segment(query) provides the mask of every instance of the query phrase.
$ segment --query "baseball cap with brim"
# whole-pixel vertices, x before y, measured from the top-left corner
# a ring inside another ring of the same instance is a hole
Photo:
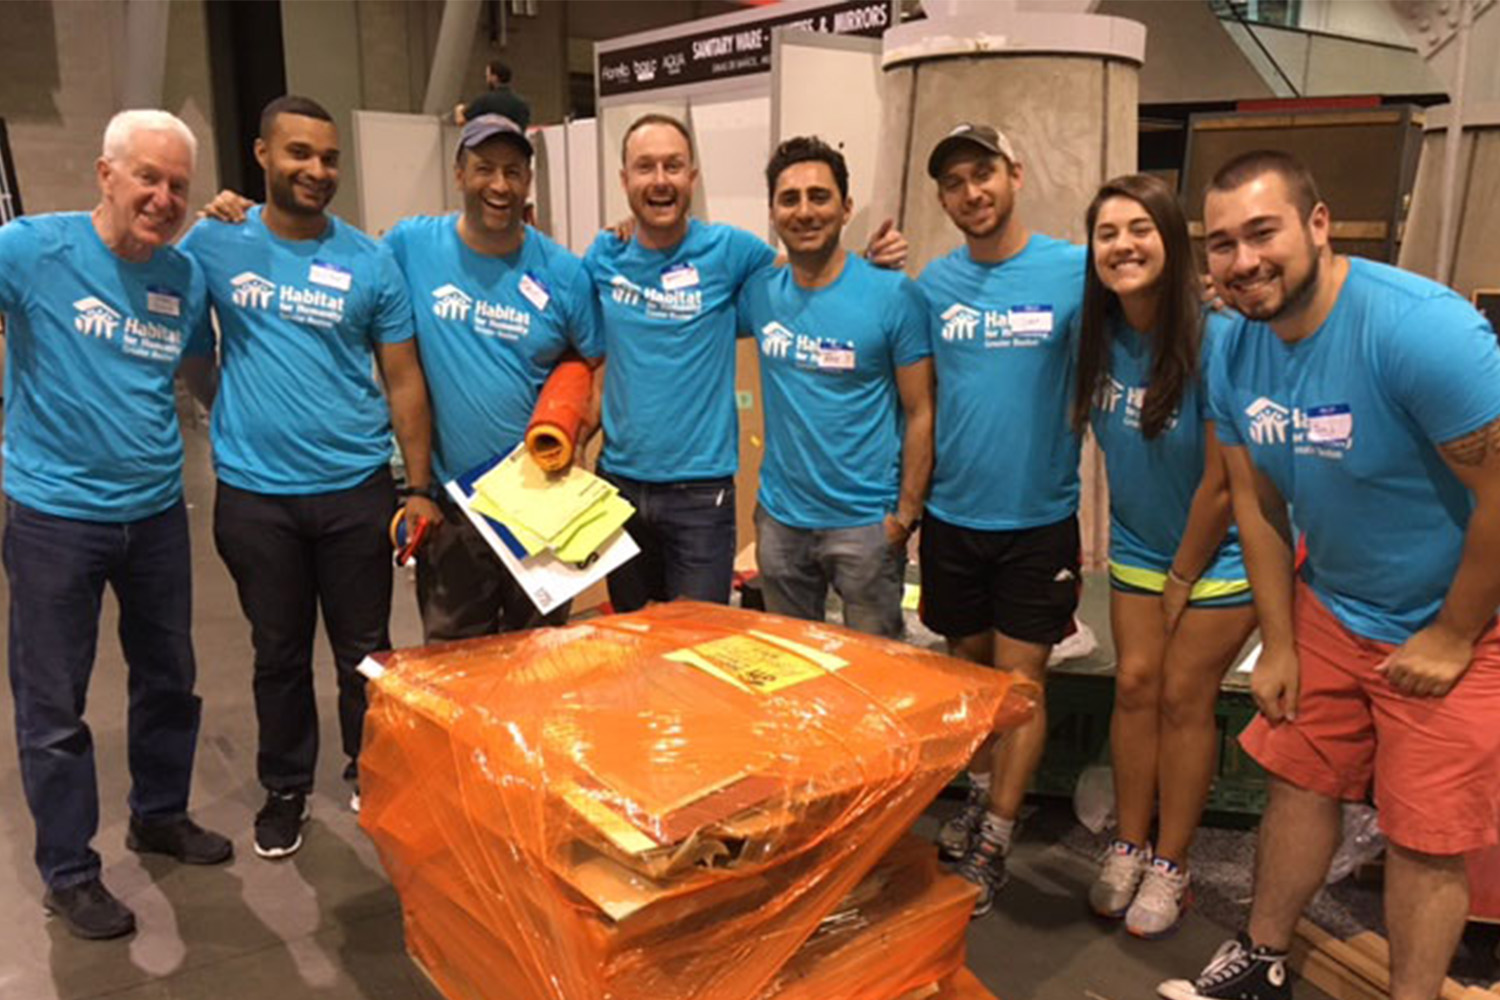
[[[523,128],[510,118],[497,114],[485,114],[476,117],[464,124],[455,157],[465,149],[474,149],[485,142],[495,138],[505,138],[524,151],[527,157],[534,156],[534,148],[527,137]]]
[[[966,146],[979,148],[990,154],[1002,156],[1012,165],[1018,162],[1009,138],[991,125],[964,123],[951,130],[933,149],[928,162],[928,175],[936,180],[948,156],[957,150]]]

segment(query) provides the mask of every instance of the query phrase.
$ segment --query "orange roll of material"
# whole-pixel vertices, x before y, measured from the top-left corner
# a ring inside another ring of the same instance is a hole
[[[588,411],[592,389],[592,372],[589,366],[577,356],[569,354],[562,359],[547,380],[540,394],[525,436],[526,446],[539,466],[547,472],[563,471],[573,461],[577,439]]]

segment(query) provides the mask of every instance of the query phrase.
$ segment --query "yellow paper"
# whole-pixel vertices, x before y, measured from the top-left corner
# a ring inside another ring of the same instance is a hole
[[[565,562],[581,563],[600,548],[618,529],[622,527],[634,512],[633,506],[622,497],[615,495],[608,498],[594,510],[590,511],[576,526],[569,526],[570,534],[563,543],[555,547],[556,555]]]
[[[616,492],[614,487],[585,470],[572,466],[562,473],[549,475],[537,465],[526,448],[519,448],[475,483],[475,499],[484,498],[502,513],[498,519],[508,526],[519,526],[550,542],[564,533],[566,528],[591,508]]]
[[[476,493],[469,505],[477,512],[490,519],[501,523],[508,529],[516,540],[526,551],[528,555],[534,555],[548,547],[546,540],[527,530],[514,522],[507,513],[482,494]]]

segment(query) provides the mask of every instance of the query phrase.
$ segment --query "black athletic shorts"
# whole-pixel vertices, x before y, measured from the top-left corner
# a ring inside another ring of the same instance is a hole
[[[950,639],[960,639],[994,629],[1012,639],[1050,646],[1066,636],[1078,604],[1080,587],[1080,532],[1076,515],[1050,525],[1007,531],[974,530],[946,523],[928,512],[923,518],[919,546],[921,581],[921,621],[930,629]]]

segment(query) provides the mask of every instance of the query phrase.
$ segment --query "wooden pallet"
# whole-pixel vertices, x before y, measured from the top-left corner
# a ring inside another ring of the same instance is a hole
[[[1291,953],[1291,966],[1304,978],[1336,1000],[1386,1000],[1390,993],[1390,965],[1389,944],[1385,938],[1373,932],[1364,932],[1346,940],[1341,940],[1305,918],[1299,920]],[[1444,978],[1439,1000],[1500,1000],[1499,983],[1490,989],[1467,987],[1450,978]]]

